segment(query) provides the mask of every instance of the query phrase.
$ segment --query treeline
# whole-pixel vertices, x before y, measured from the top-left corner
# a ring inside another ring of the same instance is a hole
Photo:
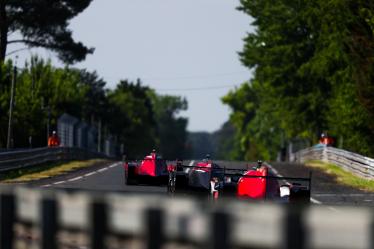
[[[200,159],[204,158],[208,154],[215,160],[228,160],[232,158],[237,158],[236,151],[232,149],[235,143],[235,129],[230,122],[225,122],[220,128],[220,129],[211,133],[207,132],[189,132],[187,142],[187,150],[188,154],[191,159]]]
[[[265,0],[242,0],[239,9],[255,19],[252,24],[256,31],[248,34],[244,40],[244,48],[240,53],[241,62],[255,73],[253,79],[225,96],[222,101],[232,108],[231,121],[237,129],[234,150],[235,157],[250,159],[262,158],[267,159],[274,159],[278,151],[291,139],[297,138],[308,140],[311,145],[317,142],[321,133],[325,132],[337,138],[337,146],[352,151],[373,157],[374,153],[374,41],[374,2],[363,0],[303,0],[295,1],[281,0],[277,1]]]
[[[177,116],[179,112],[187,109],[187,103],[185,99],[178,96],[159,95],[152,89],[143,85],[140,80],[133,82],[126,80],[120,81],[113,90],[105,87],[107,83],[94,72],[71,68],[55,68],[49,62],[33,57],[24,67],[17,70],[14,112],[13,113],[13,148],[23,148],[31,146],[28,138],[32,137],[32,147],[46,146],[47,140],[47,124],[49,119],[51,130],[56,129],[58,117],[65,112],[79,118],[84,121],[97,127],[101,123],[103,136],[112,135],[118,144],[124,144],[124,151],[129,157],[136,158],[142,157],[153,149],[158,149],[166,158],[184,157],[184,153],[187,134],[186,130],[187,124],[187,118]],[[11,83],[13,75],[13,62],[9,61],[1,66],[0,83],[0,148],[5,148],[7,139],[9,106]]]

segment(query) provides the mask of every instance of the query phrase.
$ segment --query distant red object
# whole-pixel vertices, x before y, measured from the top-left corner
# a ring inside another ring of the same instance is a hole
[[[333,145],[335,141],[334,140],[333,138],[328,136],[322,135],[319,141],[320,144],[327,145]]]
[[[55,133],[51,135],[48,139],[48,147],[58,147],[60,145],[60,141],[57,135]]]

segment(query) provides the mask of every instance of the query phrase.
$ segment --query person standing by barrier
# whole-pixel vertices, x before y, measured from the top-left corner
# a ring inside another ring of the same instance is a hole
[[[334,143],[335,142],[333,138],[326,135],[327,134],[322,133],[319,141],[320,144],[326,146],[332,146]]]
[[[48,139],[48,147],[56,147],[60,146],[60,141],[56,133],[56,131],[53,131],[51,136]]]

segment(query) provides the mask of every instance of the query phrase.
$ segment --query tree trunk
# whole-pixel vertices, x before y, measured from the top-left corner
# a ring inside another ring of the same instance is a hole
[[[6,55],[7,44],[8,40],[7,41],[8,30],[8,26],[6,10],[6,0],[0,0],[0,64],[2,64],[4,62]]]

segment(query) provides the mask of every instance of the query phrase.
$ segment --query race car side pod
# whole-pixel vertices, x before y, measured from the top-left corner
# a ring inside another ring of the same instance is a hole
[[[284,185],[288,187],[292,193],[292,199],[296,202],[310,200],[311,187],[312,171],[309,172],[309,177],[286,177],[274,176],[270,175],[262,176],[244,175],[243,173],[248,171],[248,169],[231,168],[227,168],[223,167],[224,168],[208,168],[209,171],[213,171],[218,174],[221,172],[224,177],[227,176],[232,177],[234,176],[242,178],[263,178],[268,180],[270,179],[284,181],[288,183]],[[183,165],[179,167],[188,168],[193,168],[197,169],[201,168],[203,169],[207,169],[207,167],[191,166],[187,166]],[[301,186],[297,183],[290,183],[287,181],[306,182],[309,184]],[[242,172],[240,173],[227,173],[231,171]],[[264,187],[267,188],[267,183]],[[266,198],[268,196],[265,196],[265,200]],[[292,186],[292,189],[289,188]],[[266,188],[265,191],[267,193]]]

